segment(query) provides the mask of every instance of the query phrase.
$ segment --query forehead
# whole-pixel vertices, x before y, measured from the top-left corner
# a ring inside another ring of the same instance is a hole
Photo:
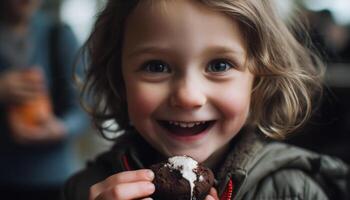
[[[218,12],[199,2],[194,0],[161,0],[153,1],[148,0],[141,1],[128,18],[126,24],[124,40],[124,50],[129,53],[138,48],[152,46],[156,46],[160,48],[169,48],[180,51],[186,48],[186,50],[200,51],[210,46],[221,46],[227,49],[231,49],[238,53],[245,54],[244,44],[238,23],[232,18],[222,13]]]

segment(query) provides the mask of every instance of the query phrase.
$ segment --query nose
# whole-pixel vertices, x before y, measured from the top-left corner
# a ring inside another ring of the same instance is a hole
[[[203,91],[202,92],[201,85],[197,83],[199,82],[188,80],[184,80],[178,82],[173,85],[172,94],[171,92],[170,102],[171,106],[186,109],[192,109],[199,108],[205,104],[207,102],[207,98]]]

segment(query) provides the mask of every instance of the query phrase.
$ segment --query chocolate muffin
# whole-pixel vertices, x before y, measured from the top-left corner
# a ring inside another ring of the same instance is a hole
[[[175,156],[168,159],[168,160],[151,166],[150,168],[155,174],[154,185],[155,183],[156,190],[152,197],[155,200],[204,200],[214,183],[214,176],[211,170],[199,164],[195,160],[188,156]]]

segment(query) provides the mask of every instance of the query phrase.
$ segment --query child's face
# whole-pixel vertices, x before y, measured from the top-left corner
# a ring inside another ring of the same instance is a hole
[[[253,76],[244,65],[246,51],[238,24],[226,15],[213,11],[199,3],[195,1],[179,0],[181,1],[167,1],[168,6],[162,7],[161,1],[156,1],[152,6],[142,1],[140,6],[130,15],[127,21],[123,47],[122,68],[126,89],[129,116],[134,126],[147,141],[158,150],[166,155],[189,155],[201,162],[205,161],[212,154],[220,151],[239,131],[245,123],[248,117],[253,79]]]

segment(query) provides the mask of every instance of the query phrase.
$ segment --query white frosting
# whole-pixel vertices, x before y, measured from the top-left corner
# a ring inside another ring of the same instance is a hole
[[[165,165],[168,167],[172,169],[176,169],[180,171],[184,179],[188,180],[189,183],[191,188],[191,200],[192,200],[193,196],[193,192],[195,184],[193,183],[197,180],[197,176],[195,172],[195,171],[198,165],[198,162],[187,156],[175,156],[168,159],[169,164]]]
[[[201,182],[204,181],[204,178],[201,174],[199,177],[199,181]]]

